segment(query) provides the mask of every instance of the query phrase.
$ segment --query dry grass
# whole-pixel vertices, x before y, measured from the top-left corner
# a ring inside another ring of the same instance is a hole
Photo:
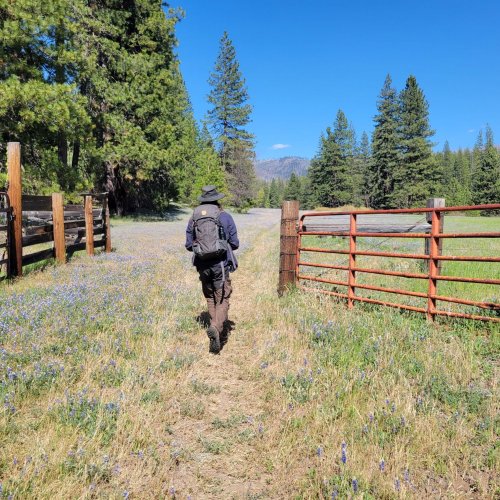
[[[237,325],[220,356],[209,355],[207,338],[196,318],[203,308],[199,284],[182,247],[184,216],[178,222],[119,224],[114,231],[115,254],[78,260],[65,267],[55,267],[0,289],[2,350],[0,356],[2,410],[0,416],[0,479],[4,496],[19,498],[324,498],[358,496],[367,498],[428,497],[491,498],[498,494],[496,437],[498,430],[498,328],[453,322],[431,327],[422,318],[394,311],[357,305],[353,312],[331,299],[293,292],[278,300],[276,294],[278,250],[277,212],[263,210],[259,214],[236,216],[244,244],[239,271],[235,274],[231,316]]]

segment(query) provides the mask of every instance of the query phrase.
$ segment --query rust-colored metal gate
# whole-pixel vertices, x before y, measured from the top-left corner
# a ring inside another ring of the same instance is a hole
[[[485,321],[500,322],[500,299],[489,301],[443,295],[438,294],[438,282],[457,282],[500,286],[500,279],[487,277],[446,275],[440,273],[441,263],[448,261],[468,263],[475,262],[500,264],[500,255],[441,255],[441,245],[443,241],[453,239],[500,238],[500,223],[496,231],[482,232],[443,232],[443,218],[446,213],[478,211],[484,212],[500,210],[500,204],[487,205],[404,209],[368,211],[370,210],[335,212],[306,212],[299,219],[295,277],[299,288],[346,299],[349,309],[357,301],[399,308],[426,314],[431,321],[437,316],[448,316]],[[383,238],[385,242],[392,238],[429,239],[429,253],[410,253],[360,248],[360,239]],[[414,259],[427,264],[423,272],[411,272],[404,270],[384,269],[377,260],[371,267],[360,266],[357,261],[360,257]],[[402,231],[390,225],[384,231],[384,224],[372,224],[367,220],[371,217],[408,215],[406,214],[422,214],[430,218],[431,224],[427,227],[416,224]],[[427,282],[426,291],[419,291],[382,286],[376,283],[364,283],[357,279],[360,274],[405,278]],[[360,295],[356,289],[373,291],[418,298],[426,301],[425,306],[398,303]],[[327,246],[304,246],[303,241],[306,236],[316,236],[318,243],[324,237],[348,238],[348,249],[340,249]],[[307,254],[336,254],[348,259],[346,264],[319,262],[303,258]],[[441,302],[464,305],[489,311],[487,315],[442,309],[438,306]],[[346,280],[304,273],[304,267],[347,273]],[[323,289],[304,286],[304,282],[318,282]],[[344,217],[344,224],[332,224],[332,219]],[[313,224],[319,218],[323,218],[323,224]],[[339,291],[336,287],[345,287],[346,291]],[[364,222],[360,224],[360,218],[364,218]]]

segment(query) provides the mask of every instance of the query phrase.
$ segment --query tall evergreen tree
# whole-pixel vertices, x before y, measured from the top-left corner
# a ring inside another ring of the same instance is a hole
[[[88,100],[89,111],[95,122],[94,134],[99,149],[101,178],[105,187],[111,194],[111,200],[119,213],[139,205],[160,208],[168,204],[169,198],[177,195],[177,185],[186,164],[192,160],[196,135],[185,89],[174,52],[176,42],[174,30],[180,16],[175,10],[166,15],[159,2],[151,0],[103,0],[99,3],[89,2],[83,7],[80,17],[83,36],[78,38],[79,49],[88,55],[87,62],[80,73],[79,86]]]
[[[479,204],[498,203],[500,200],[500,154],[494,143],[493,131],[489,125],[486,126],[485,143],[480,156],[478,167],[474,173],[473,182],[473,195],[474,203]]]
[[[398,146],[399,142],[398,132],[399,110],[396,89],[392,87],[392,80],[389,73],[386,78],[377,103],[378,114],[374,118],[375,126],[372,139],[372,159],[369,170],[367,186],[368,202],[370,206],[376,209],[387,208],[391,206],[391,197],[394,187],[394,173],[398,166],[400,159]]]
[[[446,139],[443,149],[441,156],[440,154],[440,158],[442,177],[443,183],[449,183],[452,179],[454,175],[454,159],[448,142]]]
[[[327,127],[326,134],[321,136],[318,154],[313,158],[309,171],[310,185],[312,193],[312,200],[314,204],[332,207],[337,207],[345,204],[354,202],[355,188],[352,175],[354,170],[353,161],[354,156],[355,136],[354,132],[342,110],[338,110],[333,129]]]
[[[470,154],[471,172],[474,176],[476,172],[480,167],[482,157],[484,149],[484,143],[483,132],[481,129],[478,133],[474,147]]]
[[[302,196],[302,187],[299,178],[293,171],[287,183],[284,195],[284,199],[289,200],[295,200],[300,201]]]
[[[219,192],[227,193],[227,188],[225,176],[220,164],[220,160],[214,148],[212,139],[205,125],[197,135],[196,148],[196,152],[193,163],[189,166],[195,171],[186,174],[181,185],[184,191],[183,199],[188,201],[193,204],[197,203],[197,199],[201,190],[204,185],[215,185]]]
[[[4,152],[7,141],[18,141],[23,143],[23,163],[25,170],[24,188],[28,191],[42,192],[46,190],[75,189],[76,174],[67,170],[67,154],[62,139],[88,138],[90,133],[90,119],[85,110],[85,101],[78,93],[74,84],[75,65],[81,58],[74,52],[73,41],[75,20],[69,18],[68,13],[72,12],[72,3],[67,0],[54,0],[50,2],[35,2],[31,0],[18,0],[14,2],[0,2],[0,113],[0,155]],[[80,185],[80,190],[86,186]]]
[[[101,192],[103,184],[111,194],[111,204],[120,212],[135,207],[162,208],[176,195],[187,165],[193,163],[196,152],[196,128],[174,50],[176,25],[180,14],[171,10],[167,15],[158,0],[52,0],[48,2],[36,2],[32,0],[0,1],[0,58],[3,64],[0,70],[0,144],[13,140],[22,141],[26,188],[41,192],[45,189],[81,192],[94,187]]]
[[[425,206],[428,197],[439,193],[441,178],[441,174],[433,156],[431,138],[434,133],[430,128],[428,103],[414,76],[410,75],[407,80],[405,88],[400,93],[400,137],[401,161],[399,166],[394,171],[394,189],[390,197],[392,206],[401,208],[408,207]]]
[[[220,48],[214,70],[210,76],[209,83],[212,87],[208,99],[212,107],[208,113],[208,122],[212,127],[223,168],[227,174],[229,187],[233,203],[239,207],[249,206],[254,196],[255,178],[254,166],[253,137],[245,128],[250,121],[251,105],[247,102],[249,98],[245,80],[242,76],[236,56],[236,51],[226,31],[220,41]]]
[[[356,178],[355,189],[355,204],[361,204],[364,206],[369,206],[370,177],[371,157],[371,148],[369,139],[367,133],[363,132],[359,146],[357,149],[355,165]]]
[[[282,200],[281,196],[280,195],[280,191],[277,180],[274,177],[271,181],[269,189],[269,204],[270,208],[279,208],[281,204]]]

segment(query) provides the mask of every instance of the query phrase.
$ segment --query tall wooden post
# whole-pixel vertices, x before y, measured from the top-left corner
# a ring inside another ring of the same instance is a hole
[[[112,249],[111,240],[110,220],[110,216],[108,198],[108,194],[106,194],[103,201],[104,231],[105,229],[105,252],[110,253]]]
[[[93,219],[92,200],[92,196],[86,194],[84,198],[85,220],[85,226],[86,250],[88,255],[93,256],[94,254],[94,242]]]
[[[427,200],[427,208],[432,208],[445,207],[445,198],[431,198]],[[424,253],[430,256],[431,248],[431,238],[425,238],[425,248]],[[440,213],[440,224],[439,231],[443,233],[444,223],[444,213]],[[442,253],[443,239],[439,239],[438,250],[439,257]],[[427,223],[432,224],[432,212],[427,212],[426,217]],[[438,272],[441,272],[442,265],[442,261],[438,261]],[[427,269],[429,269],[429,264],[427,261]]]
[[[279,275],[278,294],[281,296],[287,287],[296,283],[297,279],[297,264],[299,240],[298,231],[299,209],[299,201],[284,201],[282,206],[280,240],[280,262]]]
[[[66,262],[66,249],[65,242],[64,219],[64,207],[62,194],[53,192],[52,197],[53,232],[55,256],[57,262],[63,264]]]
[[[355,289],[356,275],[355,266],[356,268],[356,238],[355,234],[357,229],[357,218],[356,214],[350,214],[350,225],[349,258],[348,283],[348,307],[349,309],[353,308],[354,304]]]
[[[429,275],[428,296],[427,317],[429,321],[434,321],[437,300],[433,297],[437,294],[437,277],[439,274],[439,260],[436,259],[440,255],[439,250],[440,236],[442,224],[442,213],[436,211],[431,212],[432,218],[432,225],[430,243]]]
[[[16,142],[9,142],[7,149],[8,187],[8,193],[12,210],[13,224],[12,222],[11,245],[9,254],[10,264],[10,269],[12,274],[18,276],[22,276],[22,189],[21,166],[21,150],[20,143]]]

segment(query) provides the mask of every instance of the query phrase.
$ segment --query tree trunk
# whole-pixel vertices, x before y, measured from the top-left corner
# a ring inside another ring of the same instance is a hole
[[[106,176],[104,184],[104,188],[109,194],[109,202],[110,210],[114,211],[119,216],[125,215],[126,207],[126,193],[124,188],[119,170],[119,167],[114,167],[110,162],[106,161],[105,164],[105,174]]]
[[[66,69],[64,65],[61,61],[64,49],[65,33],[63,22],[61,20],[56,28],[55,40],[57,52],[57,58],[55,66],[55,82],[58,84],[62,84],[66,83]],[[60,130],[57,136],[57,140],[58,158],[62,166],[62,172],[59,172],[58,179],[61,187],[66,188],[65,181],[68,169],[68,147],[66,134],[64,130]]]
[[[80,155],[80,151],[81,145],[79,140],[76,140],[73,144],[72,166],[72,170],[75,171],[78,169],[79,159]]]

